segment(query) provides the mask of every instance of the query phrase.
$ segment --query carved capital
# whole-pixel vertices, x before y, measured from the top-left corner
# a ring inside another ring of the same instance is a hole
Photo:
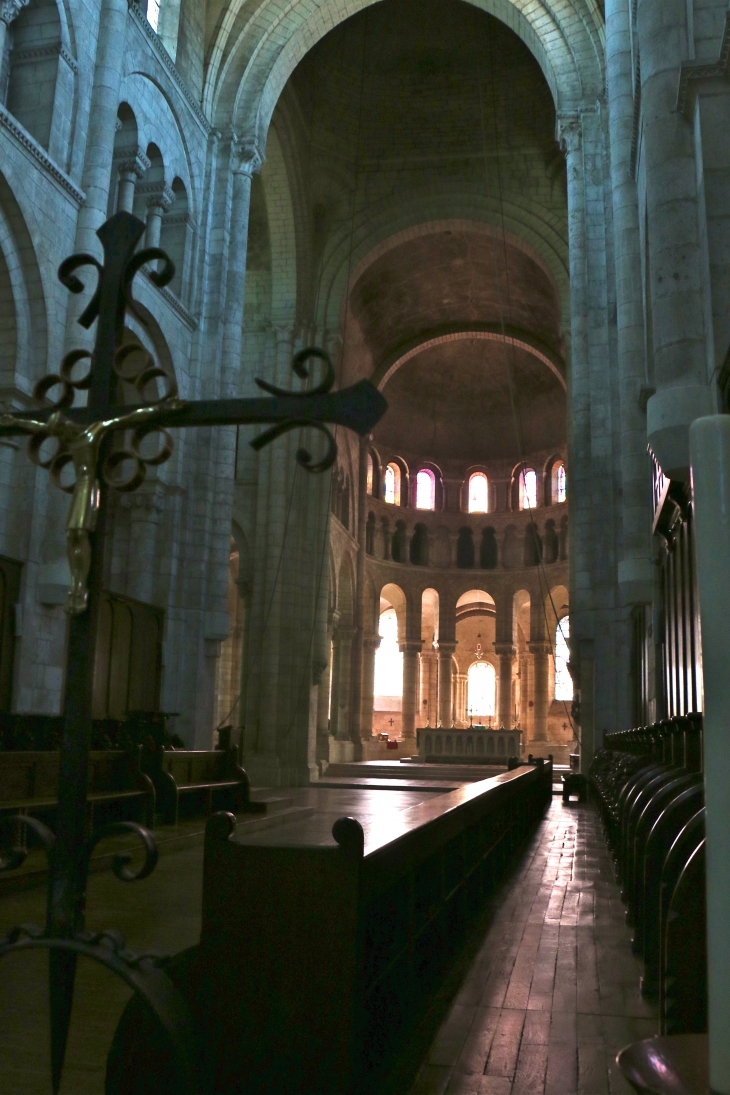
[[[420,653],[422,649],[423,643],[421,640],[407,640],[407,641],[399,643],[399,650],[405,655],[409,655],[414,656]]]
[[[163,214],[171,207],[175,199],[175,195],[171,188],[165,184],[155,183],[151,183],[137,187],[137,192],[145,197],[147,209]]]
[[[530,641],[527,645],[529,653],[536,657],[541,655],[546,657],[552,652],[552,646],[550,642],[546,641]]]
[[[234,137],[232,141],[233,169],[234,173],[242,173],[250,176],[259,172],[264,162],[265,158],[263,153],[254,139],[250,138],[238,138]]]
[[[456,649],[457,643],[456,641],[439,640],[438,643],[434,643],[434,645],[437,649],[440,656],[450,658]]]
[[[120,175],[140,180],[151,166],[151,162],[141,147],[129,146],[129,147],[116,149],[114,157]]]
[[[172,206],[175,196],[172,190],[169,186],[163,186],[162,189],[155,194],[150,194],[147,200],[147,208],[163,214]]]
[[[506,642],[495,642],[494,645],[495,653],[499,656],[514,657],[516,653],[516,650],[512,643]]]
[[[558,115],[557,122],[557,138],[561,148],[567,156],[580,151],[582,138],[582,123],[579,114]]]
[[[22,9],[28,6],[30,0],[0,0],[0,21],[9,26],[17,17],[20,13]]]

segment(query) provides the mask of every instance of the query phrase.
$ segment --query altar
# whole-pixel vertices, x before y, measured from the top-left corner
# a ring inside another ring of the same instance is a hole
[[[417,728],[417,752],[419,759],[431,762],[461,760],[473,758],[485,761],[492,760],[498,763],[506,763],[508,758],[522,755],[522,731],[518,729],[493,728],[478,724],[463,728],[455,727]]]

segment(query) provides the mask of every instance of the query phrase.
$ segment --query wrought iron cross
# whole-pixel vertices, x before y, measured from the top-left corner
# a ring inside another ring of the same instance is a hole
[[[30,434],[29,456],[48,470],[56,484],[73,495],[66,530],[72,582],[66,607],[70,617],[56,834],[30,816],[7,819],[30,827],[45,846],[50,865],[46,929],[15,928],[0,947],[0,958],[17,949],[43,947],[49,951],[52,1079],[54,1093],[59,1090],[71,1014],[77,957],[80,953],[103,963],[144,997],[170,1038],[183,1092],[202,1090],[190,1052],[192,1024],[185,1003],[157,963],[131,954],[114,931],[92,937],[84,931],[86,886],[91,852],[101,838],[127,831],[141,837],[146,861],[136,873],[129,870],[129,854],[115,856],[114,873],[125,882],[146,877],[155,867],[158,853],[152,835],[134,822],[117,822],[96,831],[88,839],[85,831],[94,656],[101,588],[107,488],[133,492],[144,480],[147,466],[161,465],[174,451],[170,428],[268,423],[272,426],[250,443],[257,450],[293,428],[311,427],[326,435],[328,452],[318,462],[302,447],[295,458],[305,470],[318,473],[332,467],[338,453],[326,424],[341,425],[365,436],[387,409],[383,396],[367,380],[333,393],[334,370],[328,355],[319,348],[304,349],[293,358],[293,370],[303,381],[309,378],[308,361],[321,360],[326,375],[310,391],[297,395],[257,379],[256,384],[273,398],[181,401],[174,378],[156,366],[146,351],[122,343],[125,313],[131,310],[143,324],[132,294],[133,277],[149,262],[162,264],[149,277],[160,288],[174,276],[174,265],[160,248],[134,251],[146,227],[141,221],[124,211],[110,218],[98,231],[104,253],[103,265],[89,254],[74,255],[60,264],[59,279],[74,294],[85,290],[75,271],[93,265],[99,274],[96,290],[78,322],[87,329],[96,323],[95,351],[75,350],[65,356],[58,373],[45,376],[33,389],[39,410],[0,416],[0,436]],[[18,868],[27,853],[6,843],[0,871]],[[121,381],[134,386],[140,402],[124,406],[116,397]],[[112,436],[121,430],[132,430],[131,448],[112,448]],[[145,438],[157,432],[163,441],[156,453],[145,455]],[[73,407],[77,391],[88,391],[86,407]],[[63,477],[72,464],[76,480],[66,485]],[[44,447],[49,438],[57,443],[51,456]],[[82,362],[89,362],[86,373],[77,375]]]

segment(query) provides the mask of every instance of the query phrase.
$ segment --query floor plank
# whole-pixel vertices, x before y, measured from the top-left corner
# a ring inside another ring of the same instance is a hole
[[[444,1063],[434,1072],[434,1060],[428,1052],[410,1095],[473,1095],[625,1095],[629,1089],[615,1065],[616,1054],[625,1044],[658,1032],[655,1010],[639,993],[640,962],[631,954],[630,937],[597,814],[590,805],[554,800],[514,875],[501,892],[488,931],[456,1000],[480,1004],[449,1076],[444,1077]],[[434,1038],[434,1046],[443,1045],[441,1029]]]

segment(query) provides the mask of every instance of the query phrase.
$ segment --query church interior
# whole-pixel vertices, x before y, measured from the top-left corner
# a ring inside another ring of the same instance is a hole
[[[84,0],[0,0],[0,1091],[29,1095],[730,1095],[730,760],[726,740],[730,537],[730,6],[726,0]]]

